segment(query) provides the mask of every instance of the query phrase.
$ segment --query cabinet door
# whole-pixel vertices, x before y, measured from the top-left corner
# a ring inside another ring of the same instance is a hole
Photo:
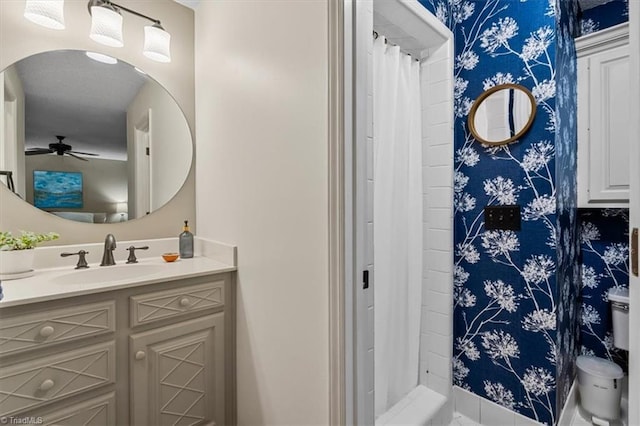
[[[628,88],[629,78],[629,54],[628,45],[615,48],[589,56],[589,137],[589,170],[588,197],[589,203],[606,202],[629,202],[629,133],[628,129],[630,116]]]
[[[179,323],[130,336],[131,424],[138,425],[196,425],[211,424],[224,425],[224,319],[223,312],[189,321]]]

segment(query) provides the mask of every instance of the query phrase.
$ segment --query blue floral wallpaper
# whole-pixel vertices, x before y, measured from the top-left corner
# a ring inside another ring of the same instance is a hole
[[[582,308],[580,320],[581,344],[580,353],[606,358],[618,363],[627,371],[627,352],[613,348],[611,314],[607,296],[608,290],[613,287],[628,287],[629,273],[628,257],[629,253],[628,235],[629,219],[627,209],[586,209],[580,211],[581,264],[582,274]]]
[[[628,21],[628,15],[629,11],[628,0],[612,0],[612,1],[596,7],[582,11],[580,15],[580,35],[585,35],[611,27]]]
[[[455,211],[454,334],[453,376],[455,384],[540,422],[553,425],[557,420],[557,407],[561,407],[572,379],[577,345],[578,308],[576,303],[579,278],[577,263],[579,236],[575,205],[575,155],[576,139],[575,116],[575,58],[573,40],[576,24],[577,6],[575,0],[419,0],[453,31],[455,36],[455,152],[454,207]],[[517,83],[530,89],[538,105],[536,118],[530,131],[516,143],[500,147],[483,147],[469,134],[466,123],[474,99],[484,91],[500,83]],[[523,220],[521,231],[494,231],[484,229],[483,208],[488,205],[520,204]]]
[[[556,31],[556,115],[557,119],[555,143],[556,147],[557,215],[558,243],[556,249],[557,269],[556,274],[558,287],[556,296],[558,318],[556,340],[557,351],[556,380],[557,385],[556,404],[558,415],[563,407],[576,374],[576,360],[579,348],[579,306],[577,302],[580,292],[580,270],[579,266],[580,238],[577,210],[577,81],[576,56],[574,39],[578,32],[578,4],[576,0],[557,0],[556,17],[557,24]]]

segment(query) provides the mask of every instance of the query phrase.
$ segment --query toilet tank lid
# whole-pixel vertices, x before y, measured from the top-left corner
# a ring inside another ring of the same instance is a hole
[[[611,287],[608,292],[608,297],[610,301],[625,303],[629,304],[629,289],[625,287]]]
[[[614,362],[601,358],[583,355],[577,357],[577,367],[581,370],[598,377],[608,379],[619,379],[625,376],[621,367]]]

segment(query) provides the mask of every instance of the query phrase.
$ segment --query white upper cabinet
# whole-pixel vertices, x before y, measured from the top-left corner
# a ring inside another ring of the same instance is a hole
[[[613,207],[628,207],[629,199],[629,150],[630,136],[629,132],[630,106],[628,91],[629,71],[628,24],[624,23],[611,28],[576,39],[578,86],[578,206],[602,208]]]

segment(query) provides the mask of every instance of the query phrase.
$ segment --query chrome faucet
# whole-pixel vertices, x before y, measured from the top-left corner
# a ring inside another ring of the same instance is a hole
[[[115,265],[115,261],[113,256],[113,252],[116,248],[116,240],[113,234],[107,234],[105,238],[104,249],[102,260],[100,266],[110,266]]]

